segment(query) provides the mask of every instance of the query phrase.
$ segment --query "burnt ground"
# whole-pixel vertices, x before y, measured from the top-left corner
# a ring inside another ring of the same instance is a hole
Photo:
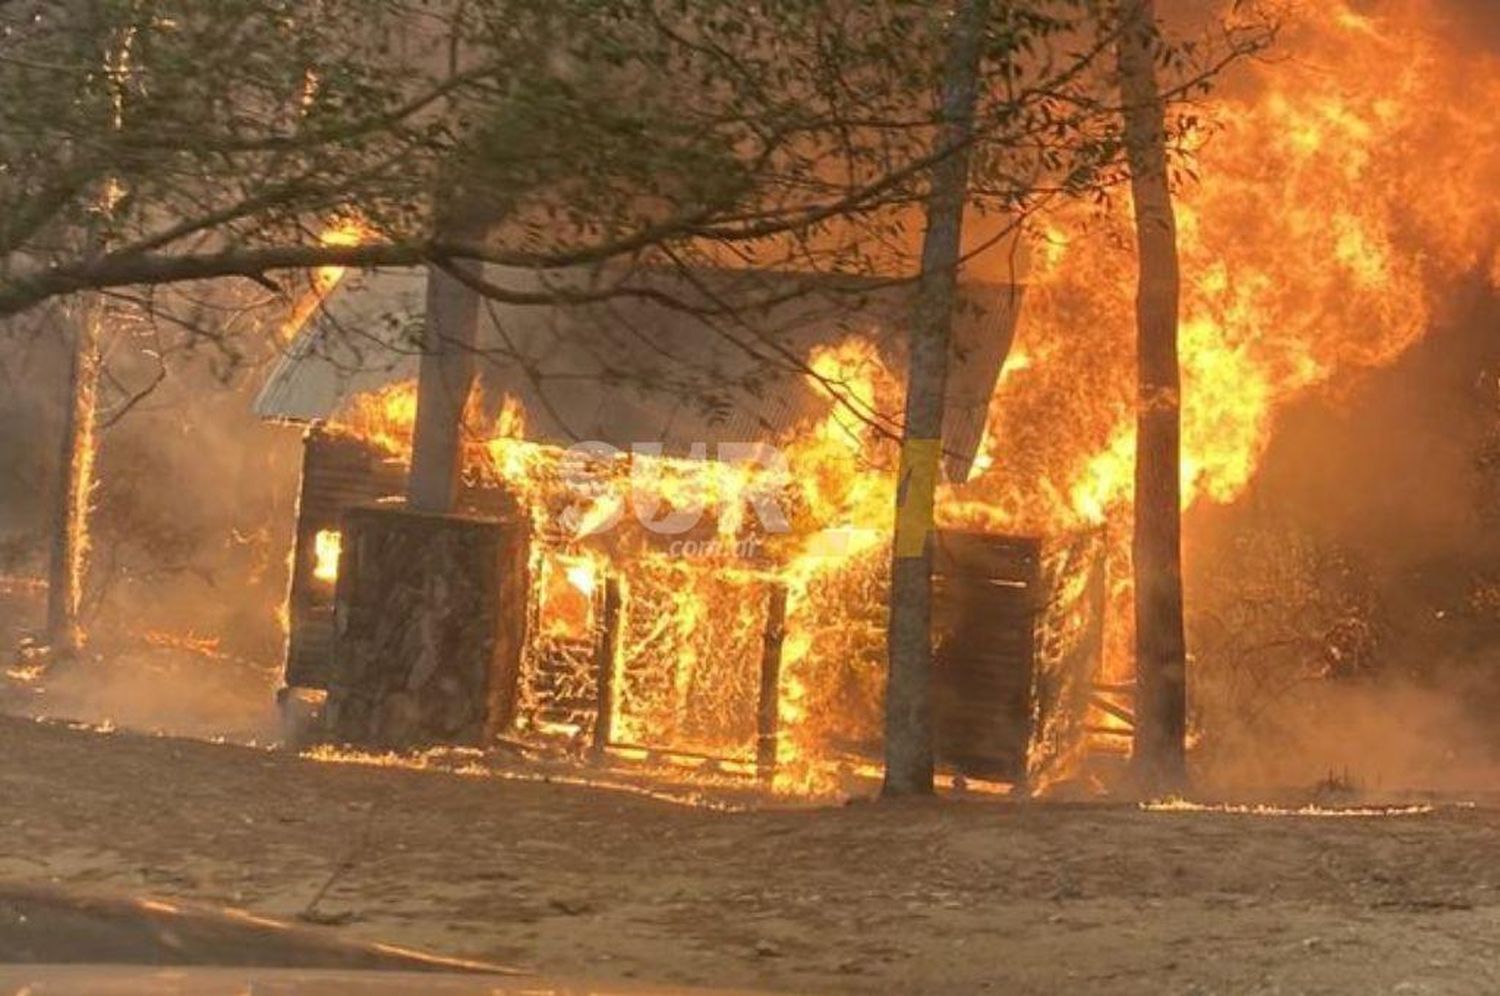
[[[328,934],[590,978],[802,992],[1021,993],[1492,993],[1500,989],[1500,810],[1445,806],[1421,815],[1333,818],[1146,812],[1130,807],[963,802],[722,811],[591,786],[452,772],[320,762],[283,752],[0,717],[0,882],[190,901],[291,920],[308,911]]]

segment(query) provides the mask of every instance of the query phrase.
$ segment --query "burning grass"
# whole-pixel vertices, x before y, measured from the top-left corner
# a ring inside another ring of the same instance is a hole
[[[1199,803],[1178,798],[1139,803],[1140,809],[1144,812],[1178,814],[1216,814],[1261,817],[1284,817],[1318,819],[1360,819],[1427,816],[1437,812],[1437,807],[1427,804],[1380,806],[1353,806],[1341,807],[1312,804],[1290,807],[1266,804]]]

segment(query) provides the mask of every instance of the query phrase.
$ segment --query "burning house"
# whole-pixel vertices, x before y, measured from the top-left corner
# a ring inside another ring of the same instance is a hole
[[[431,650],[425,663],[387,675],[380,669],[412,655],[389,644],[416,639],[392,618],[364,618],[346,574],[365,519],[404,493],[409,471],[425,279],[419,272],[352,275],[297,336],[256,403],[261,416],[307,427],[290,596],[286,686],[326,691],[330,735],[356,743],[479,742],[498,733],[561,738],[602,751],[655,751],[796,780],[836,762],[857,767],[878,760],[888,526],[894,502],[891,412],[898,410],[907,291],[847,279],[792,287],[793,278],[754,277],[783,303],[727,314],[708,306],[734,294],[743,276],[701,274],[690,296],[559,307],[484,305],[479,324],[477,385],[465,404],[461,512],[502,526],[497,540],[476,532],[450,555],[483,551],[483,584],[453,584],[445,597],[489,629],[483,666],[462,670],[451,647]],[[1057,690],[1038,678],[1038,638],[1055,652],[1061,635],[1048,627],[1041,541],[982,529],[951,529],[938,534],[935,623],[939,760],[969,777],[1019,782],[1043,713],[1064,713]],[[1015,330],[1017,287],[966,285],[952,346],[953,371],[945,424],[945,478],[961,486],[981,459],[990,403]],[[392,557],[430,556],[431,539],[417,535]]]
[[[680,750],[793,772],[801,762],[871,758],[879,733],[886,531],[894,500],[889,417],[901,407],[900,294],[849,279],[782,296],[764,272],[723,280],[757,279],[774,306],[729,313],[713,304],[737,290],[710,281],[674,303],[645,296],[558,309],[485,306],[479,392],[467,404],[464,506],[484,519],[525,525],[525,571],[510,630],[524,634],[486,723],[591,742]],[[1216,131],[1190,134],[1200,175],[1177,195],[1181,268],[1182,476],[1194,743],[1209,742],[1254,708],[1272,659],[1239,627],[1215,619],[1214,605],[1245,602],[1233,581],[1264,588],[1264,616],[1291,629],[1293,585],[1250,565],[1243,528],[1223,526],[1228,511],[1298,501],[1285,482],[1258,481],[1289,410],[1341,399],[1362,376],[1397,365],[1444,315],[1455,286],[1496,286],[1493,211],[1476,209],[1493,183],[1492,158],[1488,119],[1476,120],[1467,64],[1412,5],[1391,4],[1392,32],[1373,17],[1310,4],[1295,30],[1305,61],[1254,67],[1216,102]],[[1006,773],[1050,767],[1064,777],[1085,751],[1118,756],[1129,748],[1134,680],[1130,544],[1136,413],[1133,256],[1128,204],[1065,205],[1039,219],[1026,264],[1024,322],[1008,287],[972,283],[959,323],[938,516],[948,568],[939,579],[941,753],[959,770]],[[263,415],[309,427],[292,596],[287,683],[343,694],[333,649],[345,510],[402,493],[412,446],[421,276],[391,273],[351,278],[301,332],[259,403]],[[720,443],[774,445],[786,458],[786,470],[713,460]],[[1317,652],[1276,654],[1288,689],[1321,672]],[[754,508],[772,490],[785,506],[789,530],[765,531]],[[1262,184],[1274,175],[1286,209],[1266,211]],[[996,655],[953,662],[959,645]],[[1300,631],[1279,647],[1327,642]],[[613,446],[580,453],[572,444],[591,439]]]

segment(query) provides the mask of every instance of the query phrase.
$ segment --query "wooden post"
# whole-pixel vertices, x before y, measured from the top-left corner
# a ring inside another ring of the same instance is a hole
[[[419,374],[418,397],[411,469],[407,489],[408,504],[414,509],[435,514],[454,511],[462,468],[464,410],[474,384],[480,298],[478,293],[437,265],[428,266],[425,325]],[[477,274],[479,265],[472,261],[455,261],[450,266]]]
[[[595,668],[596,672],[596,716],[593,734],[592,748],[596,757],[602,756],[612,740],[613,730],[615,667],[618,645],[622,602],[620,582],[611,575],[606,581],[604,589],[600,636],[596,646]]]
[[[767,618],[763,639],[757,719],[757,776],[765,784],[773,783],[777,763],[779,732],[779,694],[782,651],[785,634],[785,619],[787,603],[787,588],[779,583],[772,586],[769,594]]]

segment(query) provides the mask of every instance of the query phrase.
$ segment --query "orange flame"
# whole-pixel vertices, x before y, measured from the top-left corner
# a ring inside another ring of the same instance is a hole
[[[1490,192],[1500,180],[1500,126],[1483,109],[1500,90],[1500,72],[1490,56],[1463,57],[1437,34],[1436,7],[1426,0],[1392,0],[1379,16],[1358,14],[1344,1],[1297,4],[1284,41],[1293,56],[1256,66],[1247,95],[1222,98],[1197,136],[1194,171],[1201,178],[1184,184],[1177,205],[1183,284],[1180,343],[1183,384],[1183,503],[1233,501],[1253,477],[1283,407],[1312,391],[1338,389],[1351,372],[1390,364],[1418,339],[1431,322],[1435,289],[1456,275],[1490,268],[1500,225]],[[1129,508],[1133,462],[1133,264],[1128,203],[1116,203],[1103,217],[1080,205],[1050,218],[1040,238],[1017,346],[1027,361],[1006,373],[992,409],[990,457],[1000,471],[967,514],[996,513],[1009,528],[1046,531],[1095,523]]]
[[[280,326],[277,338],[281,344],[289,343],[320,308],[345,275],[346,268],[337,264],[314,268],[308,276],[307,287],[301,291],[293,302],[290,312]],[[331,224],[318,237],[322,244],[332,246],[357,246],[369,237],[371,229],[358,219],[344,219]]]
[[[1500,179],[1500,125],[1487,110],[1500,90],[1500,65],[1489,55],[1466,55],[1444,37],[1440,8],[1429,0],[1389,0],[1365,15],[1343,0],[1293,2],[1278,57],[1254,66],[1249,79],[1230,80],[1195,138],[1194,180],[1183,183],[1177,201],[1181,266],[1182,474],[1184,505],[1233,502],[1253,479],[1286,405],[1315,393],[1336,397],[1357,373],[1396,361],[1430,326],[1441,289],[1465,274],[1500,275],[1491,268],[1500,225],[1492,193]],[[1049,218],[1039,237],[1017,348],[1027,361],[1008,370],[993,401],[987,445],[993,469],[940,509],[949,521],[1051,535],[1109,521],[1113,547],[1110,625],[1102,681],[1116,688],[1133,682],[1127,559],[1134,452],[1134,273],[1129,204],[1116,202],[1103,212],[1075,205]],[[1117,730],[1127,726],[1118,715],[1097,709],[1090,725]]]

